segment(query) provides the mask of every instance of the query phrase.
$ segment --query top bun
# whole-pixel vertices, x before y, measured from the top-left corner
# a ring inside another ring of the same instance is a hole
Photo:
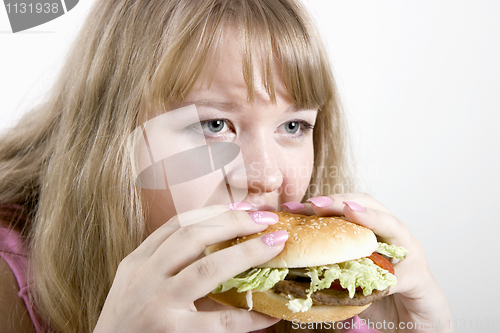
[[[268,227],[264,232],[223,242],[207,247],[205,251],[207,255],[214,252],[257,237],[279,230],[286,230],[289,236],[284,249],[280,254],[264,264],[257,266],[259,268],[292,268],[316,266],[333,264],[369,256],[376,250],[378,246],[375,234],[369,229],[348,221],[343,217],[327,217],[309,216],[284,212],[275,212],[279,217],[279,222]]]

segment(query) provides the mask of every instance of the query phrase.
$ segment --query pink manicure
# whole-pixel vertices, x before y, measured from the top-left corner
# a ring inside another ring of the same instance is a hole
[[[278,245],[283,243],[287,240],[289,235],[288,234],[286,230],[279,230],[272,233],[262,236],[261,239],[265,244],[269,246],[273,246]]]
[[[332,203],[333,205],[333,199],[329,197],[323,196],[316,196],[318,197],[314,197],[307,200],[305,201],[313,202],[311,203],[318,207],[326,207],[331,205]]]
[[[230,210],[248,210],[252,208],[254,206],[250,203],[246,202],[234,202],[227,204],[227,206]]]
[[[250,212],[249,214],[252,219],[253,219],[255,223],[260,224],[265,224],[269,225],[277,223],[279,219],[278,215],[274,213],[265,211],[259,211],[255,212]]]
[[[288,203],[284,203],[280,206],[284,206],[291,210],[296,210],[301,209],[305,207],[302,203],[296,202],[286,202]]]
[[[355,202],[344,201],[343,204],[347,205],[351,210],[361,212],[365,212],[365,208]]]

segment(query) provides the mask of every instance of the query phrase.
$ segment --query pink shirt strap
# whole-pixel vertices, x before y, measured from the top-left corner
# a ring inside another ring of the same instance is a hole
[[[36,332],[47,332],[46,326],[41,323],[29,301],[29,286],[27,278],[27,269],[28,259],[23,244],[23,239],[19,232],[8,228],[0,223],[0,256],[8,265],[12,271],[17,281],[19,288],[18,296],[23,299]]]

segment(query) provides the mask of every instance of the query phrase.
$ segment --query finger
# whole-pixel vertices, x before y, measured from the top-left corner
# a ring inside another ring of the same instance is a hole
[[[313,211],[310,203],[309,203],[288,202],[281,205],[287,213],[288,212],[293,213],[293,214],[314,215],[314,211]]]
[[[218,311],[223,310],[232,309],[232,307],[221,304],[207,297],[202,297],[194,302],[195,308],[196,306],[197,311]]]
[[[311,202],[311,207],[314,212],[314,215],[323,216],[338,216],[343,215],[342,209],[339,205],[338,201],[334,200],[333,195],[331,196],[321,196],[313,197],[305,201]]]
[[[366,208],[358,204],[358,203],[345,201],[343,212],[347,220],[364,226],[372,230],[379,238],[383,242],[394,245],[402,246],[408,249],[413,246],[413,242],[414,238],[405,224],[391,214],[376,209]]]
[[[213,219],[209,219],[194,225],[190,225],[180,228],[161,244],[156,252],[151,258],[152,265],[158,269],[161,268],[162,273],[168,276],[174,275],[200,257],[207,246],[231,239],[261,232],[265,230],[269,224],[273,224],[279,221],[276,214],[268,212],[261,212],[264,217],[264,221],[260,220],[256,222],[247,212],[239,211],[228,211]],[[253,212],[252,216],[259,213]]]
[[[140,246],[134,251],[134,255],[143,258],[148,258],[155,252],[162,243],[181,227],[198,223],[203,221],[214,222],[218,216],[230,210],[229,206],[223,205],[213,205],[186,212],[175,216],[161,226],[148,236]]]
[[[418,250],[412,249],[408,254],[406,258],[398,263],[394,267],[395,271],[395,275],[398,279],[397,285],[391,288],[388,295],[399,293],[404,293],[410,297],[414,297],[411,293],[407,293],[415,286],[424,284],[427,285],[432,285],[429,281],[423,282],[425,278],[432,276],[426,263],[420,264],[418,263],[419,257]],[[414,272],[418,270],[418,274]],[[415,298],[417,298],[416,294]]]
[[[275,324],[280,320],[255,311],[249,311],[242,309],[236,309],[232,308],[228,310],[204,312],[191,312],[186,315],[187,319],[182,321],[185,326],[180,329],[181,332],[215,332],[220,333],[231,332],[247,332],[266,328]]]
[[[240,273],[271,260],[283,250],[284,244],[288,237],[288,233],[284,230],[279,230],[272,233],[261,236],[213,253],[191,264],[169,280],[172,284],[169,291],[172,297],[179,299],[189,300],[193,301],[202,297],[213,290],[220,283],[226,281]]]
[[[314,197],[306,201],[310,202],[301,203],[302,207],[299,207],[296,202],[291,202],[281,205],[286,208],[284,209],[288,212],[296,214],[310,215],[327,216],[339,216],[343,215],[342,210],[344,206],[333,201],[331,197],[326,197],[322,196],[320,197]]]
[[[329,198],[333,201],[331,203],[324,199],[322,199],[326,197],[314,197],[308,200],[310,200],[312,204],[312,207],[316,215],[321,216],[338,216],[343,215],[343,201],[351,201],[360,203],[362,206],[383,211],[389,213],[386,207],[372,197],[371,195],[363,193],[362,194],[350,193],[345,193],[343,194],[334,194],[325,198]]]
[[[332,198],[332,196],[319,196],[308,199],[305,203],[301,203],[300,206],[295,202],[289,202],[282,205],[287,211],[296,214],[310,215],[327,216],[339,216],[343,215],[342,208],[343,210],[343,205]]]
[[[346,202],[344,209],[344,214],[348,220],[366,227],[370,229],[379,236],[380,241],[390,244],[402,246],[409,251],[405,259],[394,265],[395,274],[398,279],[397,285],[390,289],[389,295],[397,293],[406,293],[411,292],[411,287],[422,284],[422,279],[432,276],[428,270],[424,251],[421,245],[411,233],[408,227],[402,222],[391,214],[371,208],[365,208],[354,202]],[[418,270],[418,274],[413,273]]]

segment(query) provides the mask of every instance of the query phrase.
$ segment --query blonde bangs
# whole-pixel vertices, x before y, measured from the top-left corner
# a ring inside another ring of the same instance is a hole
[[[276,101],[275,83],[273,78],[280,78],[291,100],[300,108],[319,110],[314,131],[314,168],[310,185],[304,199],[312,196],[353,191],[352,169],[346,165],[350,158],[347,143],[348,134],[346,121],[341,106],[329,61],[317,30],[306,10],[298,1],[266,0],[214,0],[210,1],[185,1],[174,8],[160,48],[160,58],[144,95],[149,112],[162,113],[169,109],[169,105],[172,100],[184,102],[204,68],[211,68],[206,72],[213,76],[216,72],[225,31],[238,31],[243,38],[242,53],[242,69],[250,101],[254,100],[254,65],[260,66],[262,82],[272,102]],[[325,170],[332,166],[342,171],[342,175],[330,176]],[[207,78],[210,84],[211,77]]]
[[[303,8],[298,3],[290,2],[258,0],[250,1],[228,0],[215,0],[198,3],[188,3],[175,9],[162,42],[161,58],[146,90],[145,97],[151,109],[160,112],[167,110],[170,102],[174,99],[182,102],[190,92],[204,68],[212,68],[207,72],[212,75],[216,72],[221,46],[224,41],[224,32],[237,29],[242,35],[244,43],[242,47],[242,69],[250,101],[254,100],[254,65],[259,64],[263,84],[272,102],[277,101],[273,77],[279,75],[290,97],[298,107],[322,109],[332,97],[330,69],[319,43],[319,38]],[[208,77],[209,84],[213,77]]]

